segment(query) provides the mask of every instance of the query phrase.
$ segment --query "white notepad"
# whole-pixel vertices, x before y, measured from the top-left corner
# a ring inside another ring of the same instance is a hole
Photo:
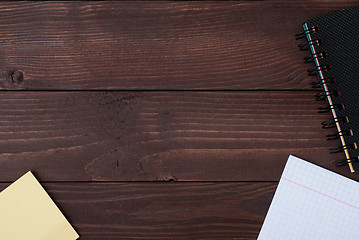
[[[294,156],[290,156],[288,160],[258,238],[258,240],[340,240],[359,240],[359,183],[310,163]]]

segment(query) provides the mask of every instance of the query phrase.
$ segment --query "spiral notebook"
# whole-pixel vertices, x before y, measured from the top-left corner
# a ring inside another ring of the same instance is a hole
[[[359,183],[310,163],[294,156],[290,156],[287,162],[258,238],[258,240],[314,240],[336,240],[340,239],[347,240],[355,240],[359,239]]]
[[[304,59],[306,63],[314,62],[314,68],[308,70],[309,75],[317,75],[317,80],[312,83],[314,88],[321,88],[323,91],[315,96],[318,101],[322,100],[327,102],[326,106],[319,109],[320,113],[330,112],[333,118],[322,123],[322,128],[331,128],[336,129],[334,133],[328,135],[326,139],[331,140],[340,139],[341,143],[337,142],[337,146],[331,149],[331,153],[344,152],[345,156],[342,161],[337,162],[337,166],[349,164],[350,172],[359,171],[359,151],[358,147],[359,139],[359,36],[359,6],[350,8],[346,9],[318,17],[307,20],[303,25],[303,32],[296,35],[298,39],[302,38],[307,41],[299,46],[300,50],[310,50],[310,55]]]

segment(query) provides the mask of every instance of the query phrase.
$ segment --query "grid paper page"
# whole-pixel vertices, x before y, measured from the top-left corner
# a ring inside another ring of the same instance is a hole
[[[288,160],[259,235],[257,240],[343,240],[359,240],[359,183],[298,158],[291,155]]]

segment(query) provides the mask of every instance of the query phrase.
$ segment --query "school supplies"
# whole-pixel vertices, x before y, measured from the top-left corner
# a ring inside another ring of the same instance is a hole
[[[257,240],[266,240],[270,239],[281,240],[336,240],[340,239],[351,240],[358,240],[359,206],[359,183],[296,157],[290,156],[287,162],[271,204],[260,233]]]
[[[296,35],[298,39],[302,38],[307,41],[299,46],[300,50],[310,50],[310,55],[304,59],[307,64],[313,62],[315,67],[308,70],[309,75],[317,75],[318,79],[311,84],[315,88],[321,88],[323,92],[316,94],[316,100],[321,101],[326,101],[327,105],[319,109],[319,113],[330,112],[333,118],[322,123],[322,128],[335,128],[337,131],[327,136],[328,140],[340,139],[341,145],[331,149],[331,153],[344,152],[346,158],[336,163],[337,166],[349,164],[350,172],[359,171],[359,151],[358,147],[359,139],[359,6],[346,9],[318,17],[307,20],[303,25],[303,32]]]

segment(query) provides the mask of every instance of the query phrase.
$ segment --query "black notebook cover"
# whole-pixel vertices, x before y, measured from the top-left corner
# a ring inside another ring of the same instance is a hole
[[[328,103],[326,110],[331,112],[335,121],[334,125],[337,129],[337,136],[342,141],[342,146],[337,149],[344,151],[350,168],[352,172],[359,171],[359,161],[358,163],[359,150],[357,146],[359,147],[359,6],[357,6],[307,20],[303,25],[304,33],[314,61],[315,67],[319,77],[323,90],[322,96]]]

